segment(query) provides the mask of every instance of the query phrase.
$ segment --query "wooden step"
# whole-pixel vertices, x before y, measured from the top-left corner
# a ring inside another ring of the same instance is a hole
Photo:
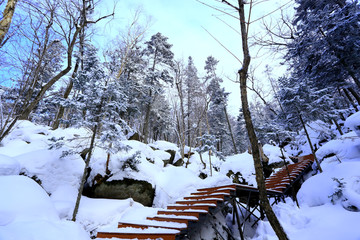
[[[150,220],[160,221],[171,222],[175,222],[188,224],[189,221],[198,221],[198,218],[187,218],[186,219],[186,216],[171,217],[170,215],[168,216],[160,216],[148,217],[145,219]],[[191,217],[192,216],[187,216],[187,217]],[[183,217],[185,218],[182,218]]]
[[[217,201],[222,201],[222,199],[203,199],[201,200],[186,200],[176,201],[176,204],[188,205],[205,204],[216,204],[219,202]]]
[[[129,227],[134,228],[146,229],[151,227],[154,228],[161,228],[178,230],[182,230],[187,228],[187,224],[175,222],[169,222],[151,221],[146,222],[137,223],[133,222],[119,222],[118,224],[118,228],[125,228]]]
[[[110,238],[125,239],[130,240],[128,239],[147,240],[156,240],[160,239],[165,240],[175,240],[177,234],[156,233],[129,233],[109,232],[98,232],[97,234],[97,238]]]
[[[232,191],[233,192],[235,191],[232,189],[226,188],[228,189],[224,189],[209,191],[204,191],[191,193],[191,195],[210,195],[221,194],[225,194],[230,195]]]
[[[197,210],[189,211],[176,211],[162,210],[157,212],[158,214],[167,215],[185,216],[193,216],[199,218],[201,214],[205,214],[204,215],[208,213],[207,211],[195,211]]]
[[[230,195],[220,194],[214,194],[212,195],[199,195],[184,197],[185,200],[195,200],[210,199],[215,198],[219,199],[223,199],[224,201],[225,197],[229,196]]]
[[[204,205],[170,205],[166,208],[168,209],[171,210],[169,209],[178,210],[204,210],[209,211],[209,208],[214,206]]]
[[[221,186],[217,187],[205,188],[197,189],[198,192],[205,192],[203,191],[207,192],[217,190],[223,189],[227,189],[236,190],[236,185],[232,184],[230,185]]]

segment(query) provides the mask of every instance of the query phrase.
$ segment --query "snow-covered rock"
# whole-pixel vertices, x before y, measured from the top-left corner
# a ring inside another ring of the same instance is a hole
[[[9,157],[5,155],[0,154],[0,176],[9,175],[18,175],[20,172],[21,168],[20,164],[15,158]]]
[[[83,230],[79,224],[68,221],[61,221],[58,216],[55,208],[49,197],[46,193],[36,182],[29,178],[24,176],[0,176],[0,191],[2,196],[0,202],[0,239],[13,240],[26,240],[30,239],[43,240],[65,240],[69,239],[86,240],[90,239],[87,233]]]
[[[358,112],[351,115],[351,116],[347,118],[344,124],[344,126],[350,128],[352,130],[360,137],[360,112]]]

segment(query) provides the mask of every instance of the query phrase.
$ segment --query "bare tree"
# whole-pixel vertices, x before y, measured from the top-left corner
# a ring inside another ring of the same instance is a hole
[[[4,40],[7,33],[10,27],[15,10],[16,5],[18,1],[19,0],[8,0],[5,8],[3,12],[3,16],[1,20],[0,21],[0,48],[5,44],[6,40]]]
[[[260,156],[260,153],[257,136],[256,135],[251,117],[247,96],[247,85],[248,73],[251,59],[250,54],[248,40],[248,35],[250,23],[250,13],[248,19],[245,18],[245,12],[244,8],[245,3],[244,0],[238,0],[238,7],[233,5],[229,1],[223,0],[223,2],[228,5],[237,10],[240,20],[240,25],[242,44],[243,57],[242,66],[238,72],[240,79],[240,85],[242,108],[244,116],[247,131],[251,146],[255,169],[256,175],[256,179],[258,187],[260,204],[264,210],[269,221],[276,234],[280,240],[284,240],[288,239],[288,238],[280,223],[272,209],[268,199],[265,184],[263,169]],[[250,0],[250,12],[251,14],[252,5],[253,1]]]
[[[40,20],[45,26],[45,38],[39,40],[43,41],[42,48],[42,53],[46,53],[48,50],[50,45],[61,40],[66,49],[66,60],[63,68],[44,84],[35,93],[33,88],[29,88],[26,95],[25,100],[19,108],[21,111],[14,112],[12,121],[1,129],[0,134],[0,143],[4,138],[12,129],[19,119],[28,119],[30,114],[37,106],[44,96],[46,92],[72,69],[73,55],[74,48],[77,42],[79,34],[86,26],[97,23],[99,21],[108,17],[113,16],[114,13],[100,17],[95,20],[89,20],[83,10],[83,4],[92,4],[86,0],[78,1],[74,0],[70,1],[52,2],[48,0],[44,2],[37,4],[28,3],[29,8],[38,13]],[[35,68],[34,81],[36,81],[38,75],[36,71],[41,72]],[[40,58],[39,66],[44,63]],[[29,39],[32,41],[36,41],[38,39]],[[52,41],[49,37],[53,37]]]

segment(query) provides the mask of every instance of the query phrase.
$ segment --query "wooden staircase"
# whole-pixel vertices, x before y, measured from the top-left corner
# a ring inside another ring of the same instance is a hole
[[[97,232],[97,238],[137,239],[140,240],[157,240],[161,239],[166,240],[176,240],[181,235],[186,235],[189,225],[198,223],[199,219],[207,214],[213,209],[226,200],[230,198],[230,194],[234,194],[236,188],[235,184],[211,188],[203,188],[198,190],[182,200],[178,201],[174,204],[168,206],[166,210],[159,210],[156,216],[148,217],[145,221],[139,222],[118,222],[118,230],[110,232]]]
[[[195,192],[172,205],[168,205],[166,210],[159,210],[156,216],[149,217],[145,220],[140,222],[118,222],[118,229],[108,232],[97,232],[97,238],[137,239],[140,240],[178,240],[182,235],[186,235],[190,226],[198,223],[200,218],[205,217],[210,212],[232,197],[238,198],[240,202],[243,196],[250,208],[251,201],[255,201],[255,209],[259,204],[258,191],[256,187],[238,184],[232,184],[223,186],[199,189]],[[274,174],[265,181],[267,190],[268,197],[283,196],[290,187],[300,179],[309,169],[314,160],[312,155],[299,157],[297,163],[287,165]]]
[[[290,164],[282,168],[277,172],[271,176],[265,181],[266,187],[267,189],[272,190],[283,192],[284,192],[296,181],[309,169],[314,161],[314,159],[313,155],[307,155],[305,156],[299,157],[297,163]]]

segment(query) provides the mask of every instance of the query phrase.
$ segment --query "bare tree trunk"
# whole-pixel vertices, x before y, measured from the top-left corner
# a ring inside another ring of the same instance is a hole
[[[67,51],[67,65],[64,69],[51,79],[48,83],[43,86],[32,102],[29,103],[25,108],[20,115],[20,120],[27,120],[32,110],[36,107],[43,97],[47,90],[55,84],[58,80],[64,76],[71,70],[72,60],[72,55],[73,51],[76,41],[78,35],[82,27],[78,26],[73,36],[70,44]]]
[[[348,99],[350,103],[357,112],[357,108],[356,105],[350,95],[348,91],[344,88],[343,87],[343,91],[347,99]]]
[[[264,210],[269,221],[279,240],[287,240],[288,238],[285,232],[275,214],[272,209],[268,199],[266,190],[263,170],[260,158],[260,155],[257,137],[255,133],[251,117],[247,96],[247,88],[246,84],[251,57],[250,56],[248,42],[248,33],[249,21],[246,27],[246,22],[244,10],[244,0],[238,0],[238,4],[239,8],[237,8],[239,14],[240,22],[243,56],[244,54],[242,68],[238,71],[240,78],[240,86],[242,107],[247,130],[249,138],[251,144],[252,152],[256,174],[256,180],[258,185],[260,205]],[[251,8],[252,1],[251,0],[250,7]]]
[[[16,4],[18,0],[8,0],[5,8],[3,12],[3,17],[0,21],[0,48],[3,46],[6,41],[4,41],[6,35],[10,27],[13,16],[13,15],[15,11]]]
[[[309,144],[313,155],[319,169],[320,173],[322,172],[322,169],[318,160],[316,156],[315,151],[314,149],[310,138],[305,124],[302,117],[301,113],[299,111],[299,118],[306,134],[307,138]]]
[[[334,122],[334,123],[336,127],[340,134],[341,135],[343,135],[343,133],[340,126],[336,120],[334,119],[331,120]]]
[[[144,124],[143,133],[143,137],[144,143],[148,143],[149,129],[150,114],[151,110],[151,106],[150,102],[147,106],[145,115]]]
[[[209,164],[210,172],[210,176],[212,176],[212,168],[211,155],[212,153],[211,148],[208,153],[209,157]],[[206,120],[207,132],[210,136],[210,128],[208,119],[208,115],[206,112],[205,114]]]
[[[350,103],[357,112],[358,110],[356,105],[353,101],[353,100],[350,95],[348,91],[346,91],[348,90],[344,88],[342,89],[345,95],[349,101]]]
[[[89,150],[85,163],[84,171],[83,174],[79,189],[75,206],[73,213],[72,220],[73,221],[75,222],[79,207],[82,194],[83,190],[86,180],[87,173],[89,165],[93,150],[95,141],[96,134],[97,132],[98,125],[97,123],[94,127],[92,136]]]
[[[237,154],[238,153],[235,140],[233,134],[231,126],[228,115],[226,107],[224,107],[224,110],[226,118],[228,125],[229,130],[233,145],[235,154]]]
[[[353,96],[356,100],[359,106],[360,106],[360,98],[357,92],[351,87],[349,87],[348,90]]]

